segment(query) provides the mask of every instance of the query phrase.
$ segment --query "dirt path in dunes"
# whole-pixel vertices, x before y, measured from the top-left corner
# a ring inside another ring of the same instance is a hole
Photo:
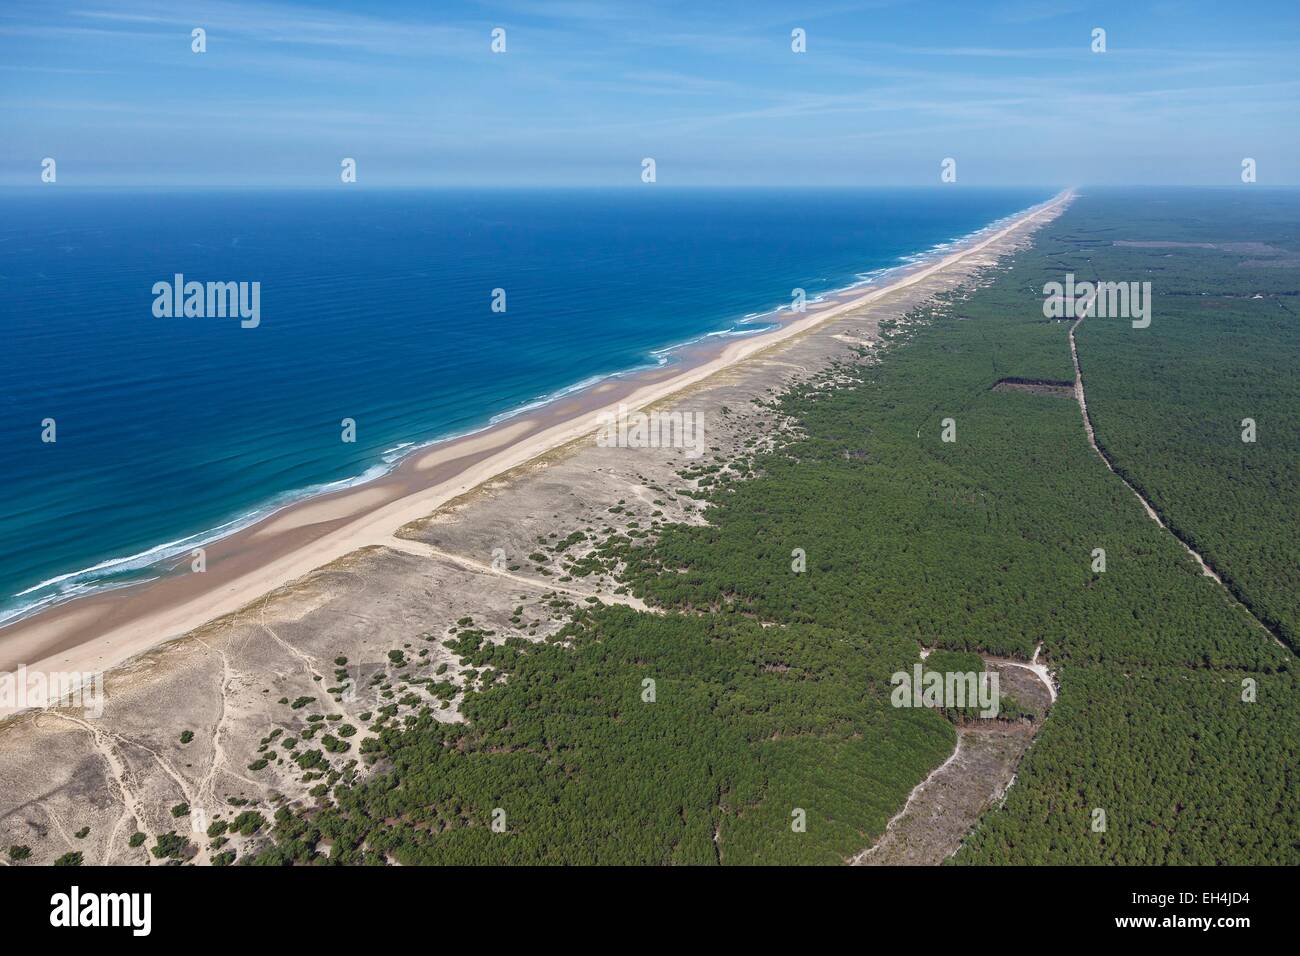
[[[394,536],[384,543],[387,547],[410,554],[442,560],[481,574],[492,575],[507,579],[534,590],[549,591],[566,594],[586,600],[593,597],[605,604],[621,604],[645,613],[662,614],[662,609],[648,606],[640,599],[630,595],[619,595],[601,590],[589,591],[574,588],[543,579],[538,579],[495,568],[490,564],[446,551],[416,540]]]

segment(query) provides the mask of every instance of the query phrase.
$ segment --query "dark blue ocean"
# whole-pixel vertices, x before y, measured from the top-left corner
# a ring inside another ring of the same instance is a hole
[[[1050,197],[1049,190],[896,189],[871,191],[673,191],[656,186],[622,191],[218,191],[192,192],[84,190],[50,187],[0,192],[0,482],[0,615],[151,574],[146,566],[297,497],[381,472],[413,445],[464,432],[581,383],[669,359],[664,350],[707,334],[753,332],[742,320],[788,302],[795,286],[811,296],[867,279]],[[155,318],[152,286],[179,273],[187,280],[261,282],[260,326],[242,329],[237,318]],[[340,420],[356,420],[357,442],[340,441]],[[44,419],[55,419],[57,442],[41,442]],[[496,288],[506,290],[506,313],[490,309]]]

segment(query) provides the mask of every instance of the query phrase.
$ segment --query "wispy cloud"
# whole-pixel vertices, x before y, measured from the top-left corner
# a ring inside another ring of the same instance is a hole
[[[1248,18],[1205,10],[1186,12],[1175,21],[1125,5],[1109,11],[1110,51],[1093,55],[1088,42],[1094,7],[1061,0],[1010,0],[993,5],[895,0],[828,0],[799,7],[763,0],[727,7],[682,0],[659,2],[491,0],[358,6],[338,0],[198,0],[184,4],[158,0],[12,0],[0,14],[1,107],[9,120],[0,178],[29,181],[33,154],[58,149],[84,169],[184,170],[190,180],[228,176],[233,164],[252,182],[272,168],[312,176],[337,166],[339,151],[365,155],[370,171],[404,164],[394,178],[461,162],[465,179],[507,168],[550,181],[624,181],[645,155],[664,157],[664,173],[744,162],[746,180],[813,181],[821,175],[869,181],[886,174],[929,181],[933,155],[973,157],[1006,181],[1060,169],[1063,141],[1083,139],[1089,167],[1069,171],[1073,181],[1121,174],[1135,141],[1177,175],[1196,181],[1246,142],[1272,145],[1270,169],[1299,171],[1300,135],[1289,117],[1300,80],[1298,15]],[[492,55],[489,32],[496,25],[508,30],[508,54]],[[190,30],[207,30],[208,53],[190,53]],[[790,31],[807,29],[807,53],[792,52]]]

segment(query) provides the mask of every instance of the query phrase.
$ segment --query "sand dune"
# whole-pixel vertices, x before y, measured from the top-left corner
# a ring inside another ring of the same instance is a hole
[[[884,285],[841,292],[801,317],[779,315],[780,326],[768,332],[722,343],[710,341],[685,352],[680,365],[650,370],[568,396],[564,403],[538,408],[526,418],[509,420],[473,435],[441,444],[405,460],[391,473],[367,485],[325,495],[285,508],[253,526],[209,545],[205,573],[189,573],[188,557],[175,572],[148,583],[78,599],[0,629],[0,670],[13,670],[19,665],[52,671],[104,671],[166,641],[234,612],[272,591],[358,549],[390,542],[395,531],[493,478],[596,431],[601,415],[622,406],[635,410],[651,405],[783,342],[961,263],[978,262],[981,253],[1025,228],[1055,215],[1073,195],[1067,191],[994,231],[983,234],[939,260],[909,269]]]

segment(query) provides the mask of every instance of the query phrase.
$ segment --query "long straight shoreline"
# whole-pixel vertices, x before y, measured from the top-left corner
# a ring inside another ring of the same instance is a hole
[[[831,295],[800,317],[786,316],[779,328],[739,339],[696,343],[680,351],[680,363],[607,381],[504,420],[484,430],[412,453],[388,474],[369,482],[298,502],[205,547],[206,571],[175,573],[145,583],[77,598],[0,627],[0,671],[102,673],[159,645],[236,612],[272,592],[358,549],[389,544],[398,529],[498,476],[595,432],[603,416],[623,406],[632,411],[660,402],[774,346],[950,268],[1031,223],[1056,212],[1074,196],[1069,190],[1020,214],[995,231],[981,233],[938,260],[901,270],[883,285],[851,288]],[[13,712],[0,707],[0,718]],[[179,563],[188,569],[188,556]]]

